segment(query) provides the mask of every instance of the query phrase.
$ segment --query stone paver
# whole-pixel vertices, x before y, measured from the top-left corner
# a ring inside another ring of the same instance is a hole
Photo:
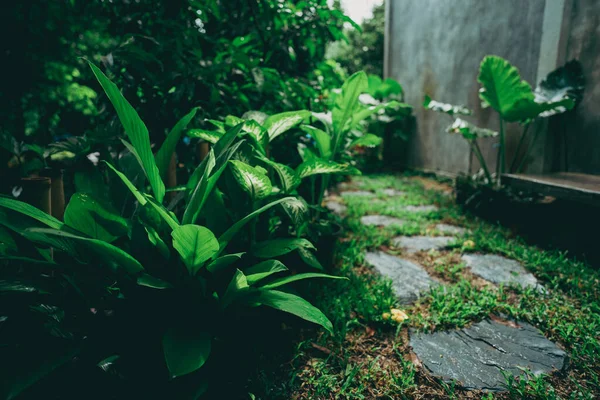
[[[395,292],[402,304],[409,304],[415,301],[419,297],[420,293],[428,291],[432,286],[439,285],[439,282],[433,280],[423,268],[411,261],[387,254],[380,251],[378,252],[370,252],[365,255],[366,262],[373,267],[382,275],[392,280],[392,285]]]
[[[369,215],[361,217],[360,221],[363,225],[370,226],[383,226],[398,225],[402,225],[406,223],[406,221],[398,218],[382,215]]]
[[[469,231],[465,228],[448,224],[437,224],[435,227],[436,230],[442,233],[447,234],[454,235],[458,235],[458,236],[466,234]]]
[[[365,197],[374,196],[374,193],[370,191],[358,190],[351,190],[349,191],[344,191],[339,194],[342,196],[348,196],[361,197]]]
[[[500,284],[515,284],[524,287],[537,287],[541,290],[544,290],[538,282],[534,275],[526,271],[524,267],[516,261],[498,255],[486,254],[466,254],[461,257],[466,265],[474,273],[493,283]]]
[[[405,211],[411,213],[428,213],[438,211],[439,209],[437,206],[433,205],[423,205],[419,206],[410,205],[406,206],[403,206],[398,208],[398,210],[403,211]]]
[[[467,389],[480,389],[497,391],[504,390],[505,380],[501,371],[519,375],[523,374],[522,368],[528,369],[535,374],[548,373],[555,369],[562,370],[566,363],[566,353],[547,339],[534,327],[526,323],[519,323],[517,327],[494,321],[487,320],[474,324],[469,328],[428,334],[411,332],[410,344],[418,358],[433,375],[446,381],[454,380],[459,381],[461,386]]]
[[[325,202],[325,207],[330,210],[335,214],[340,215],[344,215],[347,211],[347,206],[337,201],[333,200],[329,200]]]
[[[404,248],[407,252],[412,253],[420,251],[426,251],[434,249],[437,250],[441,249],[447,246],[456,239],[454,237],[446,236],[431,237],[427,236],[400,236],[392,239],[392,244],[396,247]]]
[[[403,196],[406,194],[405,192],[390,188],[387,188],[381,191],[387,196],[392,197],[396,197]]]

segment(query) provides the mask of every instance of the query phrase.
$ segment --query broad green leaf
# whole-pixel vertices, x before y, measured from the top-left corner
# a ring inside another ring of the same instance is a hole
[[[180,120],[179,120],[167,136],[161,147],[155,156],[155,161],[161,177],[162,179],[166,179],[171,158],[174,152],[184,130],[197,113],[198,108],[194,108]]]
[[[267,290],[274,289],[281,286],[297,281],[307,279],[321,278],[334,279],[342,279],[347,280],[348,278],[343,277],[339,277],[326,274],[318,273],[303,273],[280,278],[272,281],[265,285],[261,286],[261,290]]]
[[[60,229],[65,225],[57,219],[35,207],[28,204],[24,202],[4,197],[0,197],[0,207],[3,207],[25,215],[51,228]]]
[[[204,365],[210,354],[211,350],[211,337],[209,333],[190,326],[191,327],[178,327],[170,328],[164,335],[162,341],[164,356],[171,377],[174,378],[191,373],[199,369]]]
[[[102,71],[90,62],[88,62],[94,74],[112,103],[129,139],[139,155],[145,173],[150,183],[155,197],[161,203],[165,194],[165,187],[163,182],[160,177],[160,173],[155,161],[150,144],[149,133],[147,128],[135,110],[123,96],[115,84],[110,81]]]
[[[331,155],[331,138],[329,134],[322,130],[309,125],[302,125],[301,128],[304,132],[310,135],[315,141],[316,146],[319,152],[319,156],[324,159],[330,159]]]
[[[293,196],[280,199],[276,200],[254,211],[238,221],[233,225],[219,237],[219,243],[220,247],[217,256],[225,249],[227,245],[239,230],[249,222],[255,218],[262,213],[268,210],[274,206],[290,200],[296,200]]]
[[[71,198],[66,208],[64,215],[64,220],[67,225],[93,238],[110,243],[119,237],[126,235],[129,231],[128,221],[124,218],[109,204],[103,204],[97,201],[89,195],[84,193],[75,193]]]
[[[286,194],[291,192],[295,189],[300,185],[301,181],[294,170],[290,167],[286,165],[275,162],[266,157],[261,157],[260,160],[270,166],[276,172],[280,182],[281,191]]]
[[[235,179],[244,191],[248,192],[253,201],[262,199],[270,195],[272,191],[272,185],[268,177],[263,172],[258,169],[238,160],[230,160],[231,170]]]
[[[146,204],[150,205],[151,208],[155,210],[158,216],[160,216],[163,221],[168,225],[171,230],[175,229],[180,226],[180,225],[175,216],[166,209],[162,204],[158,204],[155,199],[154,199],[148,195],[145,195],[147,202]]]
[[[341,89],[341,94],[337,96],[335,106],[332,111],[332,122],[335,135],[333,139],[333,148],[336,149],[336,144],[341,143],[343,132],[357,110],[359,103],[359,96],[368,90],[368,80],[367,75],[361,71],[354,74],[346,80]]]
[[[367,147],[371,148],[376,147],[382,144],[383,140],[382,138],[378,136],[373,134],[368,133],[352,141],[349,147],[352,148],[358,146]]]
[[[143,286],[155,289],[168,289],[173,288],[173,285],[161,279],[145,273],[144,273],[139,277],[137,279],[137,285]]]
[[[320,270],[324,270],[323,266],[321,264],[315,255],[312,250],[305,248],[299,248],[298,253],[304,262],[308,265],[316,269]]]
[[[232,265],[236,262],[240,260],[245,253],[241,252],[243,253],[238,253],[228,254],[220,257],[211,262],[207,267],[207,270],[212,273],[216,273]]]
[[[472,140],[477,138],[490,137],[494,137],[498,135],[498,132],[483,128],[480,128],[470,123],[459,118],[457,118],[452,125],[447,128],[447,132],[451,133],[460,134],[467,140]]]
[[[11,253],[15,253],[19,250],[16,243],[8,230],[1,226],[0,227],[0,256],[4,256]]]
[[[221,300],[221,307],[225,308],[238,298],[238,296],[247,292],[249,288],[249,285],[246,277],[244,273],[238,269],[235,273],[226,290]]]
[[[105,163],[121,180],[134,196],[140,205],[143,206],[147,203],[147,199],[144,196],[135,186],[124,174],[119,171],[109,163],[105,161]]]
[[[246,269],[244,272],[246,276],[247,282],[249,285],[253,285],[266,278],[276,273],[286,271],[288,270],[284,264],[277,260],[266,260]]]
[[[127,253],[117,247],[105,242],[95,239],[86,238],[62,231],[50,229],[36,228],[32,228],[27,231],[41,235],[51,240],[52,236],[68,241],[78,243],[90,252],[85,254],[88,256],[88,261],[97,259],[101,260],[110,266],[115,270],[123,269],[127,274],[135,275],[145,270],[138,261]],[[46,242],[51,245],[51,241]]]
[[[267,129],[270,141],[272,141],[278,136],[284,133],[303,122],[307,118],[312,114],[306,110],[301,110],[299,111],[294,111],[281,113],[269,116],[264,123],[264,127]]]
[[[256,302],[297,316],[303,319],[321,326],[328,330],[333,336],[333,325],[325,315],[318,309],[305,300],[298,296],[292,294],[274,290],[260,290],[256,297]]]
[[[292,200],[282,203],[282,207],[290,219],[293,225],[297,226],[302,223],[306,221],[309,217],[309,210],[308,205],[305,200],[301,196],[293,201]]]
[[[209,131],[201,129],[191,129],[186,132],[187,136],[194,138],[198,138],[210,143],[213,144],[217,143],[219,139],[223,136],[223,133],[215,131]]]
[[[312,159],[304,162],[297,168],[296,173],[302,178],[319,174],[337,174],[360,175],[360,171],[346,163],[338,163],[331,161],[319,159]]]
[[[278,239],[274,239],[261,242],[255,244],[252,249],[252,253],[255,257],[262,258],[271,258],[280,256],[291,252],[301,247],[314,250],[315,248],[311,242],[303,238],[282,238]]]
[[[144,228],[147,234],[149,240],[152,245],[156,247],[160,254],[166,259],[170,259],[170,251],[167,245],[157,232],[153,227],[148,225],[144,225]]]
[[[266,129],[261,125],[257,122],[253,120],[249,120],[244,122],[242,129],[243,133],[244,132],[251,138],[253,143],[257,145],[258,149],[261,153],[265,154],[265,149],[269,142],[269,135]]]
[[[196,225],[182,225],[175,229],[171,233],[173,240],[173,246],[180,255],[190,274],[193,275],[201,268],[204,262],[212,258],[219,251],[219,244],[213,233],[208,229],[204,227]]]
[[[453,116],[457,114],[464,115],[471,115],[472,111],[466,107],[461,105],[454,105],[452,104],[439,102],[431,99],[431,97],[426,94],[424,99],[423,106],[427,109],[434,111],[444,113]]]

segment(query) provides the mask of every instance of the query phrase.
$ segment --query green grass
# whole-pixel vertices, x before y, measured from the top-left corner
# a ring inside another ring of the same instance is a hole
[[[384,175],[357,178],[353,182],[358,189],[375,191],[376,198],[343,197],[348,209],[346,238],[338,245],[338,264],[332,271],[350,280],[305,285],[303,289],[315,305],[324,310],[334,324],[336,335],[305,333],[299,341],[294,354],[289,356],[285,367],[250,385],[259,398],[304,399],[441,398],[590,399],[600,395],[600,273],[558,251],[544,251],[529,245],[506,229],[466,215],[453,202],[451,197],[438,190],[424,188],[434,186],[435,182],[399,176]],[[569,370],[564,373],[525,379],[506,375],[507,393],[468,393],[452,383],[438,382],[412,362],[407,342],[409,329],[432,331],[459,328],[484,319],[492,314],[500,314],[533,324],[569,353]],[[438,234],[431,227],[442,221],[466,227],[471,231],[448,250],[418,255],[419,261],[433,275],[444,282],[446,286],[432,289],[412,306],[402,309],[411,317],[399,324],[383,319],[382,314],[399,306],[388,281],[380,277],[364,264],[364,252],[382,247],[393,254],[389,239],[399,235]],[[472,240],[476,247],[467,251],[494,253],[518,260],[549,289],[545,292],[517,287],[494,286],[474,277],[460,260],[464,240]],[[359,222],[360,217],[368,214],[382,214],[405,219],[407,224],[382,229],[362,226]],[[436,204],[440,210],[419,216],[403,212],[400,206]],[[406,192],[406,196],[389,198],[380,191],[386,188],[393,188]]]

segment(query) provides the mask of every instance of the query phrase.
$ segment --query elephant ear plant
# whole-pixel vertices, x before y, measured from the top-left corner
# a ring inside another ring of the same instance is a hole
[[[246,140],[263,143],[262,131],[240,123],[223,132],[184,190],[185,205],[178,216],[164,206],[165,188],[162,176],[184,125],[192,119],[194,111],[172,130],[157,154],[152,153],[147,129],[135,110],[101,71],[91,64],[94,73],[113,104],[130,142],[124,142],[139,163],[151,190],[136,186],[129,177],[108,162],[104,163],[109,184],[128,191],[133,212],[123,215],[109,197],[77,192],[69,202],[62,222],[25,203],[0,196],[0,253],[4,273],[0,285],[1,306],[0,312],[3,376],[2,394],[7,398],[14,398],[46,376],[69,367],[77,366],[68,381],[87,372],[104,373],[127,382],[132,394],[146,396],[160,393],[163,398],[174,389],[185,397],[196,398],[206,391],[211,378],[223,374],[231,359],[220,359],[231,340],[241,341],[247,330],[234,323],[262,305],[280,310],[321,326],[332,334],[332,324],[321,311],[299,296],[282,289],[288,284],[305,279],[334,277],[320,273],[286,274],[286,265],[272,258],[294,247],[313,247],[307,240],[278,238],[256,242],[239,234],[277,206],[294,204],[299,200],[285,195],[258,204],[271,195],[271,183],[249,165],[235,159],[246,141],[238,139],[245,132]],[[251,196],[254,206],[218,233],[198,223],[220,203],[213,200],[225,170],[233,175],[238,185]],[[271,132],[283,131],[285,124],[273,123]]]
[[[481,83],[480,96],[483,106],[493,108],[499,114],[499,133],[479,128],[458,117],[448,129],[449,132],[461,133],[469,142],[484,171],[486,183],[500,185],[502,173],[508,172],[520,172],[544,124],[537,124],[538,128],[519,163],[518,159],[527,141],[529,128],[534,122],[572,110],[581,98],[583,89],[583,80],[580,66],[576,61],[572,61],[547,76],[534,91],[528,83],[521,79],[518,69],[499,56],[486,56],[481,63],[477,82]],[[477,142],[477,138],[492,137],[499,136],[499,141],[495,174],[491,173],[482,155]],[[508,170],[506,166],[506,146],[505,129],[506,123],[519,123],[523,128],[517,149]],[[452,117],[457,115],[468,116],[473,112],[466,107],[437,102],[426,96],[423,107],[431,110],[444,113]]]

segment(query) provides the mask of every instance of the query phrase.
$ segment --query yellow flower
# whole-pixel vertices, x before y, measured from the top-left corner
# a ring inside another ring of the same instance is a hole
[[[464,242],[462,246],[464,248],[462,249],[466,249],[470,250],[474,249],[476,245],[474,241],[470,240],[468,240]]]
[[[399,323],[409,318],[407,314],[403,311],[398,309],[391,309],[391,311],[392,317],[391,315],[392,320],[398,323]]]
[[[382,318],[385,320],[387,320],[391,318],[391,314],[387,312],[386,312],[382,314]]]

